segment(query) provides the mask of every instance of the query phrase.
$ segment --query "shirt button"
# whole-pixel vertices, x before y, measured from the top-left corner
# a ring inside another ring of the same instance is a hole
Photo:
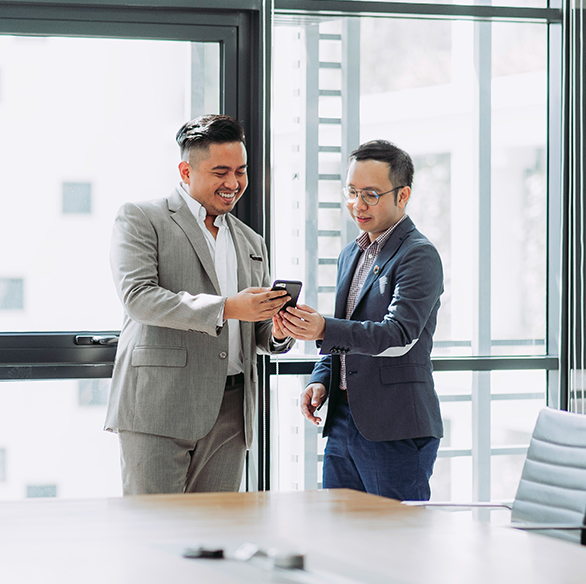
[[[226,359],[228,357],[228,353],[224,351],[223,351],[219,353],[220,360],[221,359]]]

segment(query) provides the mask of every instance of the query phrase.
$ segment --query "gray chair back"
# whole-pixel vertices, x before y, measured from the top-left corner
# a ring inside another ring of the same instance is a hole
[[[512,509],[511,522],[546,523],[580,525],[584,523],[586,512],[586,415],[570,413],[545,407],[539,415],[529,447],[516,497]],[[542,530],[544,534],[580,543],[586,537],[585,530]]]

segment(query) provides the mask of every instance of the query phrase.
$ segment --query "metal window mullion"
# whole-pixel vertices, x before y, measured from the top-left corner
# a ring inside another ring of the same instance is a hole
[[[260,152],[260,179],[259,184],[261,213],[259,230],[265,241],[270,241],[270,161],[269,157],[270,149],[270,137],[269,119],[271,92],[269,66],[271,55],[271,39],[273,6],[270,0],[263,0],[259,17],[259,42],[260,46],[258,82],[259,98],[257,135],[262,137],[257,148]],[[252,490],[271,490],[271,403],[270,370],[270,359],[267,355],[258,358],[259,380],[258,393],[259,397],[257,450],[258,456],[257,485],[252,485]],[[247,460],[247,469],[246,476],[250,478],[252,469]],[[237,69],[231,73],[237,76]],[[227,75],[225,79],[235,79]],[[235,111],[234,116],[239,117]]]
[[[492,27],[490,22],[478,22],[474,24],[475,51],[475,66],[477,77],[476,121],[478,132],[477,190],[478,194],[477,217],[478,231],[477,284],[475,326],[475,333],[473,343],[474,355],[489,355],[491,350],[491,39]],[[472,399],[472,409],[473,495],[475,501],[490,501],[491,415],[490,372],[475,372],[473,376]]]
[[[562,200],[561,196],[563,160],[559,153],[564,151],[558,147],[562,142],[561,112],[562,108],[560,89],[563,85],[561,56],[562,28],[559,24],[548,25],[548,82],[547,160],[548,175],[547,202],[548,213],[547,218],[547,286],[546,309],[547,313],[546,350],[547,354],[561,355],[560,333],[561,328],[561,296],[559,286],[562,261]],[[560,382],[563,377],[558,370],[552,371],[547,374],[547,404],[553,407],[560,407]]]
[[[562,190],[562,232],[563,242],[561,251],[562,273],[562,297],[560,327],[561,331],[560,364],[560,388],[559,403],[562,410],[569,409],[570,405],[572,342],[572,321],[570,317],[572,308],[572,273],[573,209],[571,190],[571,145],[570,141],[571,115],[571,86],[572,82],[570,41],[571,37],[571,11],[570,0],[563,0],[563,11],[562,68],[564,97],[562,103],[563,109],[562,113],[563,135],[562,160],[563,183]]]
[[[369,16],[381,16],[398,15],[402,17],[413,17],[424,16],[455,19],[461,18],[480,19],[505,19],[509,21],[537,21],[560,22],[562,18],[561,11],[555,7],[501,6],[493,5],[489,2],[477,2],[473,4],[465,4],[373,1],[355,0],[320,0],[318,9],[321,15],[332,17]],[[295,16],[316,12],[315,0],[275,0],[275,9],[277,14]]]
[[[305,301],[308,305],[318,307],[317,291],[318,287],[318,226],[318,210],[319,206],[318,195],[319,165],[318,149],[319,139],[319,24],[314,24],[305,27],[306,55],[306,67],[305,100],[306,105],[305,120],[305,190],[306,194],[305,255],[306,262],[305,269]]]
[[[575,389],[577,368],[578,294],[577,272],[578,246],[577,240],[578,234],[578,216],[576,190],[576,155],[577,151],[576,136],[576,98],[575,91],[576,47],[575,43],[576,23],[576,8],[574,3],[570,0],[569,63],[570,71],[569,88],[570,142],[569,169],[569,185],[571,217],[570,242],[571,249],[570,272],[571,316],[570,366],[569,386],[570,392],[569,409],[573,409],[572,393]]]
[[[302,424],[304,435],[304,490],[316,490],[318,483],[318,455],[317,451],[318,441],[318,427],[303,418]]]
[[[318,307],[318,279],[319,257],[318,249],[319,173],[319,94],[319,45],[320,37],[319,24],[311,24],[304,27],[306,68],[305,79],[305,218],[305,303],[311,306]],[[304,480],[303,487],[307,490],[317,489],[317,429],[305,420],[301,424],[303,429],[304,451],[303,470]],[[315,353],[314,343],[306,342],[305,346],[308,353]]]
[[[578,196],[580,203],[580,328],[580,389],[582,393],[577,411],[584,414],[584,388],[585,382],[584,371],[586,367],[585,362],[585,353],[586,341],[585,337],[586,321],[586,299],[584,279],[586,272],[584,241],[585,237],[584,228],[585,217],[584,208],[584,9],[582,5],[578,11],[579,19],[578,29],[575,33],[579,40],[579,49],[577,53],[576,76],[577,94],[576,100],[579,104],[576,109],[577,125],[577,140],[579,153],[577,158],[579,191]]]
[[[360,78],[360,20],[356,18],[347,18],[342,25],[342,133],[341,156],[341,176],[342,184],[345,184],[346,175],[345,170],[349,154],[360,145],[360,84],[355,81]],[[346,210],[345,205],[341,207],[341,233],[342,245],[348,243],[358,235],[359,231],[354,221]]]

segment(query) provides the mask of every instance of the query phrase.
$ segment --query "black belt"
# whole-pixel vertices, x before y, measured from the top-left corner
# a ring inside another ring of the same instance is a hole
[[[340,388],[340,393],[343,399],[347,402],[348,402],[347,390],[345,389]]]
[[[228,388],[232,388],[240,385],[244,385],[244,373],[237,373],[239,374],[228,376],[227,377],[225,387]]]

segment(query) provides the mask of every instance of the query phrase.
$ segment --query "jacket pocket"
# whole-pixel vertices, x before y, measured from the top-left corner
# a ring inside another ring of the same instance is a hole
[[[380,371],[381,384],[412,383],[426,383],[431,381],[430,374],[425,368],[411,365],[406,365],[402,366],[381,367]]]
[[[138,346],[133,350],[132,357],[132,366],[174,367],[185,367],[187,363],[187,352],[186,348],[178,347],[154,347]]]

